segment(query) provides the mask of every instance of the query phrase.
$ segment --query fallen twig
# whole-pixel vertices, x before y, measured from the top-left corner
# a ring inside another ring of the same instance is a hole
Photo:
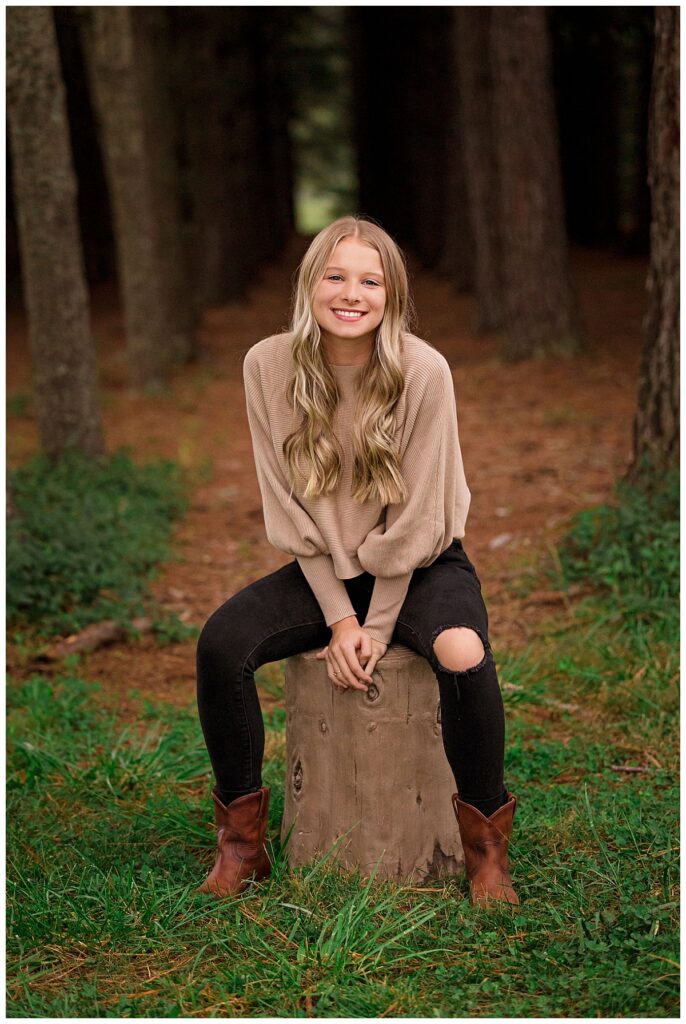
[[[88,626],[78,634],[74,634],[58,642],[36,655],[35,661],[50,661],[61,660],[69,654],[95,650],[103,646],[125,639],[127,635],[125,627],[109,619]],[[145,633],[151,631],[153,624],[152,618],[142,617],[133,620],[131,624],[138,632]]]

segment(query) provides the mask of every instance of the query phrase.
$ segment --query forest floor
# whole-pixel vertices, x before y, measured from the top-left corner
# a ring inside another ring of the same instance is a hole
[[[496,335],[475,336],[470,332],[471,297],[456,294],[446,278],[419,270],[410,260],[411,287],[420,321],[415,331],[442,351],[453,369],[462,453],[472,497],[464,544],[480,575],[489,611],[491,643],[514,653],[526,644],[546,613],[559,614],[562,596],[518,586],[551,551],[551,544],[578,510],[607,502],[629,459],[646,298],[646,259],[622,256],[606,251],[578,250],[573,253],[574,273],[588,337],[588,353],[570,360],[502,362]],[[205,311],[198,330],[198,360],[176,372],[164,396],[135,395],[128,386],[122,317],[114,284],[96,288],[92,300],[93,333],[99,350],[101,398],[108,450],[127,445],[138,463],[164,456],[199,471],[203,481],[196,489],[188,514],[173,530],[176,559],[163,566],[152,590],[159,603],[200,628],[215,608],[239,589],[289,560],[269,545],[265,536],[242,385],[242,360],[249,346],[287,326],[291,276],[304,248],[296,238],[283,259],[267,268],[244,299]],[[194,642],[159,646],[150,634],[133,643],[110,646],[84,656],[82,668],[87,677],[100,680],[121,714],[134,721],[146,696],[188,707],[195,699]],[[31,395],[30,355],[24,317],[16,304],[10,303],[7,319],[7,396]],[[35,417],[8,415],[8,466],[22,464],[38,447]],[[267,709],[274,698],[268,691],[259,692]]]
[[[10,642],[7,696],[8,768],[8,1015],[22,1018],[121,1017],[504,1017],[676,1017],[679,994],[678,555],[675,497],[645,535],[646,505],[622,506],[621,522],[585,539],[592,563],[560,592],[557,546],[578,511],[615,502],[614,486],[629,460],[645,305],[645,260],[577,250],[573,262],[589,339],[589,352],[570,361],[503,363],[496,338],[471,336],[470,303],[439,276],[411,270],[420,334],[442,351],[453,368],[464,462],[472,499],[464,545],[480,575],[507,715],[505,781],[518,800],[510,863],[521,906],[502,905],[485,914],[469,906],[467,882],[462,872],[425,888],[334,871],[326,853],[313,864],[292,868],[280,838],[287,762],[282,662],[264,666],[255,675],[265,720],[264,785],[271,788],[268,846],[274,864],[270,877],[228,902],[194,891],[213,862],[216,841],[208,795],[212,778],[195,705],[195,639],[161,645],[151,632],[64,663],[32,665],[29,649]],[[254,342],[286,326],[291,276],[303,250],[296,245],[252,287],[245,300],[204,312],[198,361],[178,371],[164,395],[133,395],[128,386],[121,317],[113,287],[96,291],[92,321],[100,355],[102,404],[109,451],[126,446],[137,463],[168,458],[194,471],[190,508],[174,526],[174,558],[162,566],[152,588],[158,601],[197,629],[229,595],[287,561],[265,539],[242,384],[242,356]],[[38,450],[26,331],[18,310],[8,314],[8,464],[17,467]],[[638,533],[647,550],[634,558]]]

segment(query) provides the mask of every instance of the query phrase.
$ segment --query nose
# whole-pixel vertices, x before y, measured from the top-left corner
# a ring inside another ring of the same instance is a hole
[[[354,285],[348,283],[348,285],[342,300],[352,305],[353,304],[359,302],[359,298],[356,297],[357,293],[357,290]]]

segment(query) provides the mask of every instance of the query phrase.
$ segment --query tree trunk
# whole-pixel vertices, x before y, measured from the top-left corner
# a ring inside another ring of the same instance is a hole
[[[435,676],[428,661],[401,645],[392,645],[374,672],[374,682],[367,693],[356,691],[335,692],[327,676],[325,663],[312,651],[287,659],[285,676],[287,765],[281,837],[283,843],[292,824],[287,853],[290,868],[302,865],[338,846],[333,859],[342,867],[369,876],[379,861],[377,878],[420,882],[456,874],[463,865],[461,841],[451,801],[456,786],[444,751],[440,721],[440,706]]]
[[[241,42],[239,29],[241,12],[234,9],[179,7],[172,9],[173,84],[184,173],[183,178],[186,219],[186,242],[197,309],[215,305],[242,295],[251,269],[244,257],[240,234],[244,220],[242,209],[245,198],[245,175],[241,165],[246,155],[240,151],[236,137],[237,111],[244,86],[238,70]]]
[[[495,215],[501,217],[504,296],[505,359],[575,355],[583,348],[583,335],[569,269],[550,63],[550,46],[545,7],[496,7],[492,14],[492,69],[494,84],[495,139],[497,147],[500,203]]]
[[[162,386],[172,363],[187,359],[193,351],[193,315],[184,261],[173,140],[162,58],[155,43],[164,15],[162,8],[96,7],[84,9],[82,21],[89,77],[99,121],[104,158],[114,215],[119,277],[122,292],[132,384],[137,388]]]
[[[618,102],[615,63],[616,49],[612,44],[610,21],[617,8],[585,7],[583,13],[572,7],[549,7],[549,22],[553,45],[552,56],[554,88],[559,124],[559,145],[566,210],[566,222],[569,238],[585,246],[612,245],[616,242],[616,181]]]
[[[503,323],[503,297],[501,224],[498,211],[499,181],[494,133],[493,83],[490,65],[490,25],[493,9],[486,7],[457,7],[454,31],[463,160],[465,171],[468,216],[474,241],[474,271],[473,275],[474,309],[472,328],[477,332],[500,328]]]
[[[194,304],[190,292],[189,273],[181,226],[180,184],[177,157],[178,140],[170,86],[170,30],[168,13],[164,7],[142,6],[134,9],[134,24],[137,40],[142,107],[146,120],[145,130],[159,239],[159,265],[168,319],[168,344],[172,361],[178,364],[186,362],[196,356]]]
[[[293,16],[291,7],[272,8],[269,19],[261,18],[260,23],[263,39],[262,45],[264,56],[262,71],[263,102],[264,106],[263,123],[268,159],[269,178],[267,195],[272,237],[272,257],[278,256],[292,236],[295,222],[293,205],[294,183],[293,157],[288,125],[293,112],[293,99],[287,74],[287,50],[285,41],[292,26]]]
[[[643,475],[657,475],[679,467],[679,394],[680,360],[679,350],[680,284],[679,252],[680,240],[680,189],[679,34],[680,12],[677,6],[655,8],[655,51],[648,145],[649,184],[652,202],[650,266],[647,281],[649,307],[645,322],[645,341],[642,358],[637,410],[634,421],[633,458],[626,477],[635,481]]]
[[[239,109],[239,137],[241,141],[239,152],[244,156],[242,164],[246,178],[238,194],[246,196],[240,210],[247,218],[244,222],[241,241],[242,251],[250,254],[254,266],[259,267],[274,258],[278,251],[278,240],[274,237],[275,225],[273,218],[276,210],[274,191],[282,186],[275,182],[271,164],[271,142],[268,123],[270,98],[267,93],[267,62],[268,38],[263,9],[250,7],[242,9],[244,21],[242,36],[246,43],[241,47],[241,64],[240,79],[245,85],[243,103]]]
[[[78,184],[77,199],[87,285],[113,281],[116,274],[113,227],[106,179],[91,101],[79,28],[80,16],[74,7],[54,6],[53,12],[57,41],[65,91],[75,173]]]
[[[7,9],[7,95],[15,197],[19,234],[24,292],[31,348],[39,432],[43,451],[54,459],[71,446],[93,456],[105,452],[97,391],[96,359],[89,323],[89,307],[76,204],[76,184],[71,153],[64,90],[60,70],[52,11],[44,7],[11,7]]]
[[[437,269],[450,279],[457,293],[469,292],[474,290],[474,271],[475,249],[469,209],[464,151],[464,127],[463,123],[456,49],[454,44],[455,26],[459,9],[454,7],[446,32],[447,117],[445,139],[445,212],[443,220],[443,248]]]
[[[447,150],[454,112],[451,42],[452,13],[449,7],[428,7],[414,8],[416,20],[412,34],[412,43],[404,55],[404,66],[408,84],[409,122],[404,125],[404,134],[410,130],[405,160],[412,188],[411,212],[413,248],[426,269],[438,269],[446,241],[446,220],[451,157],[458,155]]]
[[[402,245],[413,246],[413,206],[415,190],[421,184],[413,180],[408,190],[408,155],[412,150],[410,117],[411,113],[410,93],[415,84],[406,73],[416,27],[416,10],[409,8],[348,7],[348,19],[353,85],[354,134],[359,188],[359,212],[372,217]],[[398,74],[398,68],[405,68],[404,74]]]

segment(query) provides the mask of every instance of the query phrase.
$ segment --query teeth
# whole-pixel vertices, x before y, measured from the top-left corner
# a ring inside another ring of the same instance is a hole
[[[358,319],[364,314],[361,312],[351,312],[343,310],[333,310],[337,315],[342,316],[349,319]]]

